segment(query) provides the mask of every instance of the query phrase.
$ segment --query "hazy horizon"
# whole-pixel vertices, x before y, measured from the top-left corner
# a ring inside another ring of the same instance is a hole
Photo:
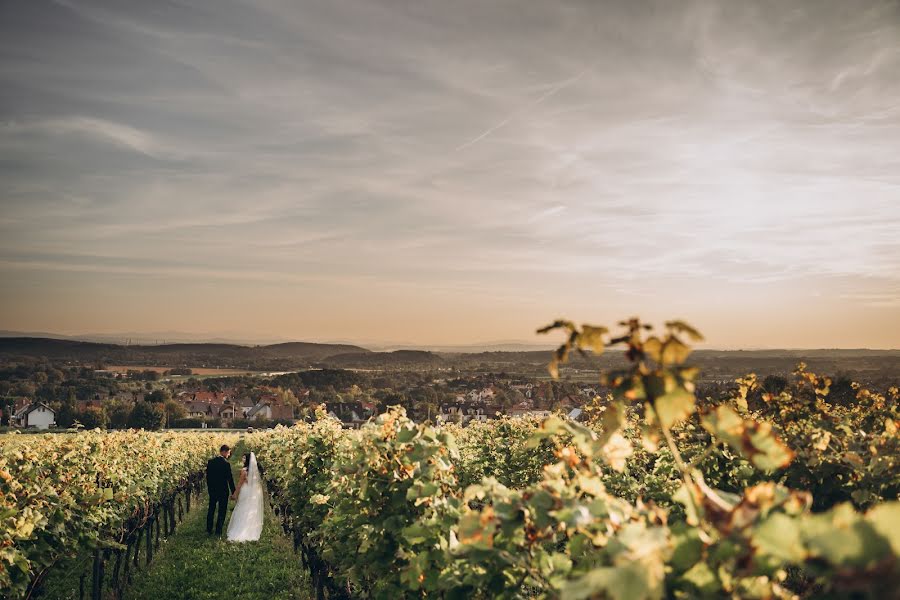
[[[68,334],[51,332],[0,330],[0,338],[11,337],[31,337],[85,341],[119,344],[148,345],[207,343],[224,343],[250,346],[279,344],[296,342],[303,343],[355,345],[374,351],[415,350],[428,350],[440,352],[467,351],[553,351],[561,341],[558,335],[543,336],[534,340],[522,339],[502,339],[475,341],[457,344],[417,343],[380,339],[325,338],[306,339],[281,337],[274,335],[255,335],[250,333],[224,332],[217,334],[197,332],[121,332]],[[745,346],[723,347],[702,342],[693,344],[694,350],[729,351],[850,351],[895,352],[900,351],[899,347],[837,347]]]
[[[900,336],[900,3],[886,1],[604,2],[516,0],[440,2],[225,0],[218,2],[28,1],[0,5],[0,308],[0,329],[77,335],[128,332],[196,332],[304,340],[397,340],[419,346],[477,345],[500,339],[551,345],[559,338],[534,336],[534,329],[560,317],[607,326],[635,314],[655,324],[680,317],[703,331],[709,348],[896,348]]]

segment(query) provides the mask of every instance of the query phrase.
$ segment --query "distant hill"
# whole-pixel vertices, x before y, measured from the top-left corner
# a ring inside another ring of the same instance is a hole
[[[54,358],[65,358],[79,356],[85,356],[92,360],[99,356],[117,351],[121,347],[113,344],[107,344],[70,340],[30,337],[8,337],[0,339],[0,354]]]
[[[0,337],[0,357],[42,357],[82,364],[130,365],[138,366],[230,368],[252,371],[282,371],[317,367],[401,370],[452,368],[467,371],[516,373],[543,376],[551,354],[550,350],[534,351],[448,352],[438,353],[422,350],[398,350],[390,352],[376,352],[351,344],[326,344],[306,342],[291,342],[255,346],[221,343],[186,343],[155,345],[126,345],[33,337]],[[696,350],[688,362],[701,368],[703,378],[725,380],[751,372],[761,375],[790,373],[799,362],[805,362],[813,372],[835,374],[844,373],[863,378],[883,377],[900,379],[900,350],[838,349],[821,349],[791,350]],[[584,376],[599,369],[615,369],[625,365],[622,351],[610,351],[599,357],[574,353],[562,373],[580,371]]]
[[[0,355],[11,356],[45,357],[83,363],[132,364],[139,366],[209,366],[260,369],[278,369],[307,366],[328,356],[351,353],[363,355],[371,351],[358,346],[339,344],[321,344],[305,342],[293,342],[262,346],[251,346],[217,343],[196,343],[149,345],[123,345],[43,338],[17,337],[0,338]]]
[[[341,368],[393,368],[439,367],[443,365],[444,361],[440,356],[429,351],[413,350],[399,350],[391,352],[370,352],[362,353],[356,352],[339,354],[328,357],[321,361],[323,365]]]
[[[191,333],[174,331],[142,332],[88,333],[72,335],[44,332],[0,330],[0,338],[42,338],[114,344],[141,345],[147,345],[201,343],[226,344],[248,346],[266,345],[282,343],[288,339],[266,336],[242,335],[238,333],[228,334],[213,334]]]
[[[687,362],[700,367],[703,378],[728,379],[752,372],[762,375],[773,374],[788,374],[801,362],[806,363],[810,371],[832,375],[843,373],[865,376],[889,377],[900,378],[900,350],[844,349],[790,350],[695,350]],[[442,353],[442,357],[450,364],[460,369],[483,368],[513,372],[530,369],[537,373],[542,373],[551,356],[549,351],[516,352]],[[626,364],[622,351],[608,351],[599,357],[589,354],[585,357],[572,352],[568,365],[562,369],[563,374],[568,369],[591,370],[623,368]]]
[[[374,354],[369,350],[358,346],[346,344],[328,344],[305,342],[289,342],[258,347],[265,356],[282,357],[303,356],[318,360],[334,355],[347,354],[357,354],[361,355]]]

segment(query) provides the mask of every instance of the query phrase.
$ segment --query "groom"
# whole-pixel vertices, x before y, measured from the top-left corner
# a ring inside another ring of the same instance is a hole
[[[213,532],[213,523],[215,512],[218,505],[218,515],[215,531],[216,535],[221,535],[226,515],[228,501],[230,494],[234,492],[235,486],[233,479],[231,466],[228,460],[232,451],[228,445],[221,445],[219,456],[209,459],[207,466],[206,477],[209,496],[209,504],[206,529],[210,536]]]

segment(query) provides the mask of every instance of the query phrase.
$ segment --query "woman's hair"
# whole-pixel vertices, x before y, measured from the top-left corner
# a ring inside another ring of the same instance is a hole
[[[243,455],[243,459],[244,467],[245,468],[249,469],[250,461],[250,453],[248,452]]]

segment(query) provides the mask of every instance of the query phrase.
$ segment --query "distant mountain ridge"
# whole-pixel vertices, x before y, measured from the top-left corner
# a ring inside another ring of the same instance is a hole
[[[377,352],[352,344],[330,344],[310,342],[287,342],[265,345],[245,345],[221,343],[190,343],[147,345],[128,345],[33,337],[0,337],[0,357],[43,357],[80,364],[128,365],[154,367],[224,368],[252,371],[283,371],[314,367],[383,370],[397,369],[418,370],[454,368],[483,370],[488,369],[544,373],[550,350],[461,352],[436,352],[410,349]],[[746,350],[728,351],[698,349],[691,355],[690,362],[700,368],[706,376],[716,378],[729,377],[734,373],[790,373],[799,362],[806,362],[814,372],[853,371],[863,373],[893,375],[900,373],[900,350],[842,349],[784,350]],[[568,368],[584,370],[619,368],[625,363],[621,352],[610,352],[598,357],[573,355]]]
[[[139,363],[157,366],[181,365],[194,366],[225,361],[230,364],[250,367],[266,365],[283,366],[283,362],[315,362],[339,354],[364,354],[371,351],[360,346],[337,344],[321,344],[309,342],[290,342],[268,345],[254,346],[219,343],[190,343],[147,345],[126,345],[59,339],[24,337],[2,337],[0,341],[0,354],[11,356],[32,356],[88,362],[96,362],[132,364]]]
[[[272,336],[258,336],[236,334],[203,334],[172,331],[148,332],[94,333],[71,335],[43,332],[0,330],[0,338],[38,338],[126,345],[154,345],[200,343],[243,345],[247,346],[268,345],[289,342],[289,339]]]

